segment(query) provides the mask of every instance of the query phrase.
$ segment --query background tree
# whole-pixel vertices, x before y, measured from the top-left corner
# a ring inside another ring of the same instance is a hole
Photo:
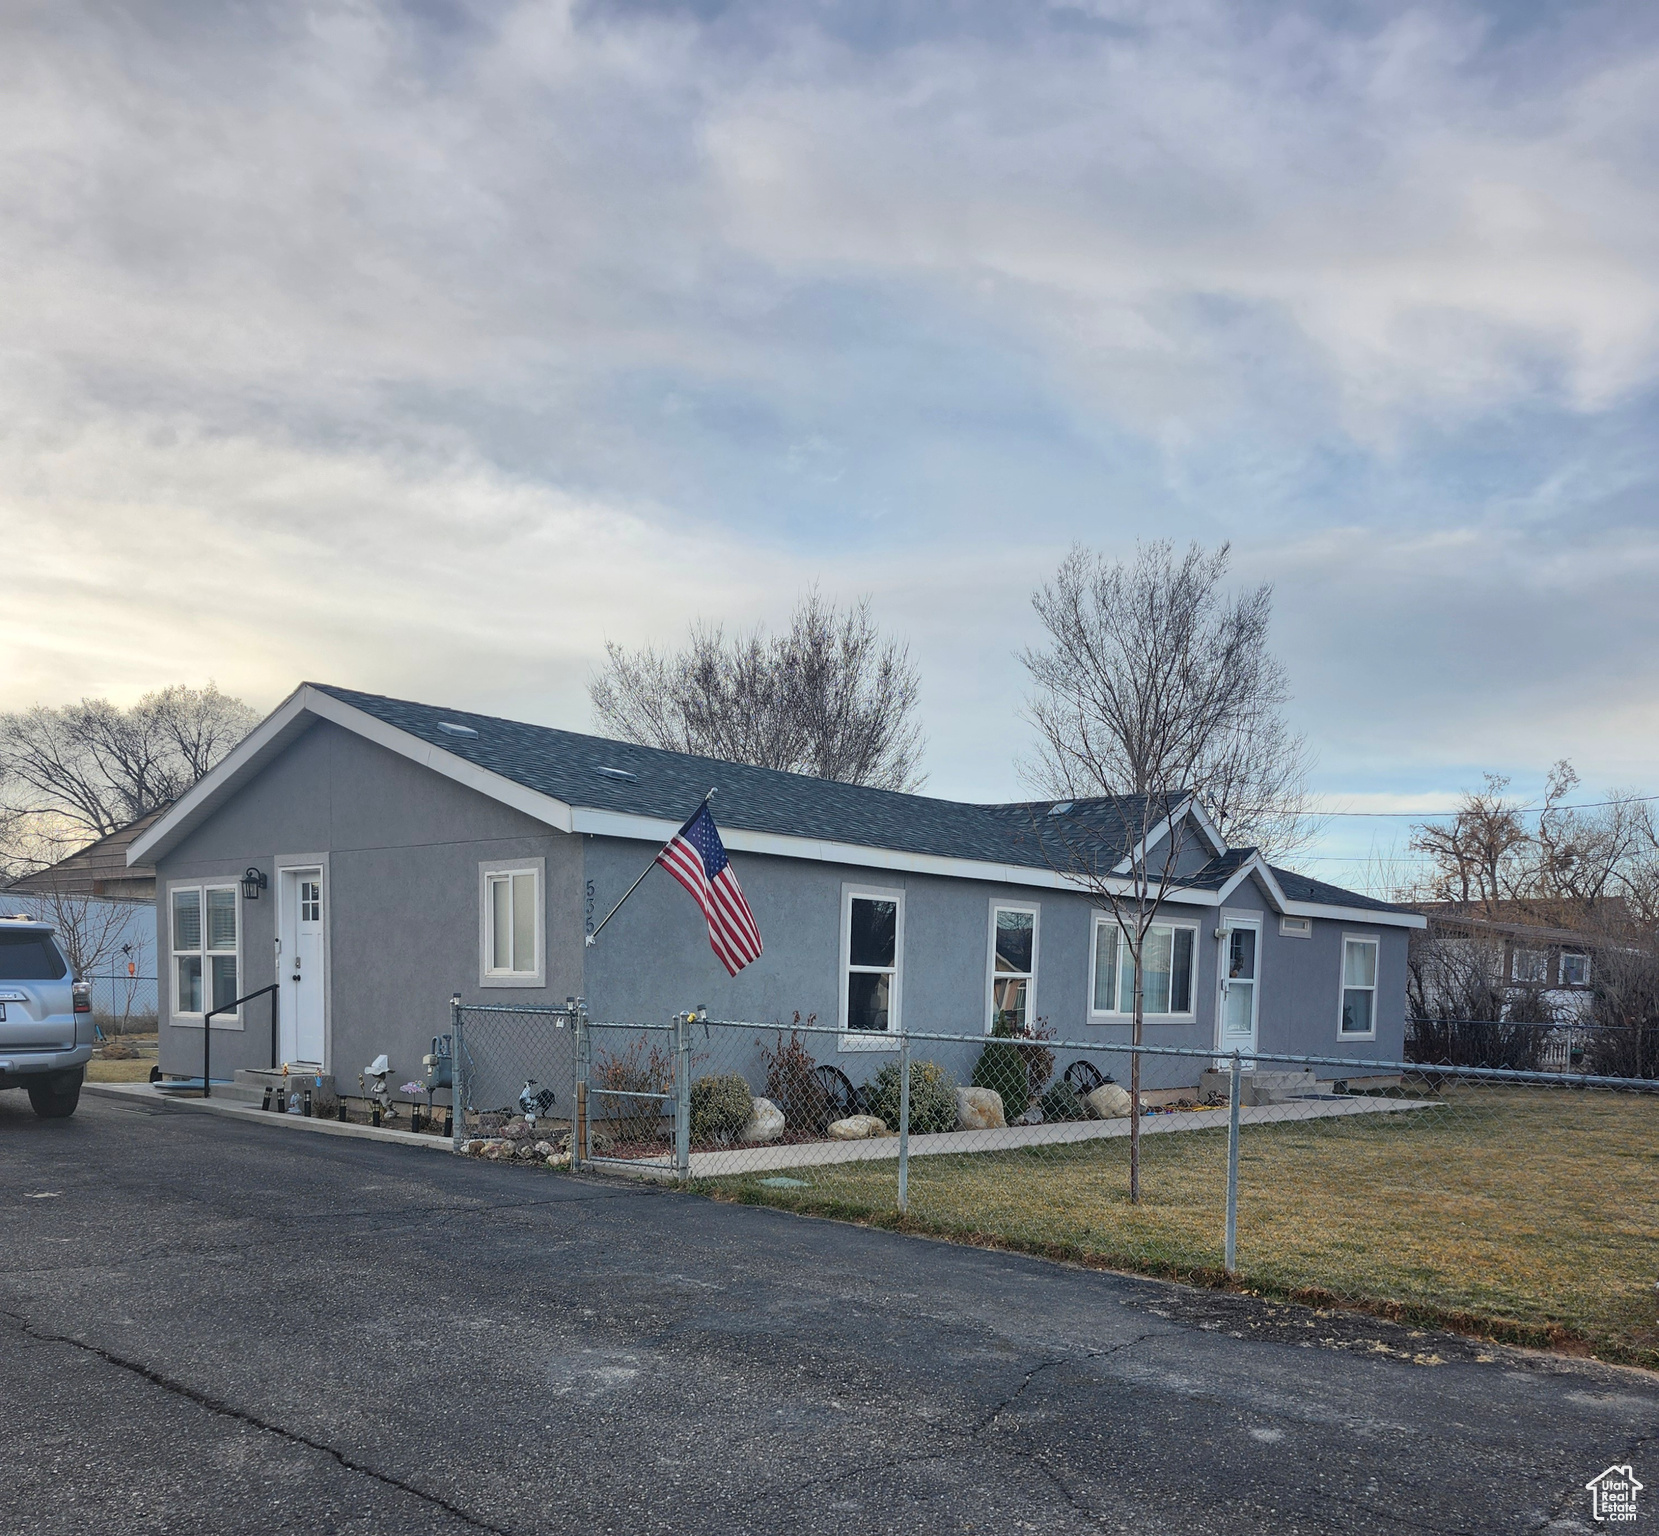
[[[1084,806],[1043,815],[1034,830],[1055,867],[1096,896],[1112,912],[1132,969],[1132,1043],[1139,1048],[1144,1036],[1144,964],[1149,931],[1197,835],[1186,820],[1173,818],[1188,793],[1199,793],[1231,844],[1275,835],[1280,849],[1304,826],[1305,745],[1282,721],[1287,690],[1282,670],[1266,649],[1272,590],[1266,586],[1232,596],[1223,591],[1230,547],[1207,553],[1195,544],[1179,555],[1167,541],[1140,545],[1127,563],[1076,546],[1032,602],[1048,634],[1048,644],[1021,653],[1034,685],[1028,714],[1038,733],[1038,759],[1027,771],[1056,801],[1106,800],[1110,817]],[[1135,1050],[1130,1065],[1130,1196],[1139,1199],[1141,1097],[1140,1051]]]
[[[924,743],[915,719],[920,683],[904,644],[881,636],[864,598],[843,613],[812,592],[799,602],[786,633],[771,635],[761,629],[728,639],[721,625],[695,624],[682,650],[660,652],[648,646],[631,652],[608,642],[606,666],[588,687],[597,728],[618,738],[677,751],[887,789],[915,790],[925,781],[918,768]]]
[[[40,867],[174,800],[199,779],[246,735],[260,717],[254,710],[210,684],[202,689],[175,686],[147,694],[127,709],[100,698],[58,708],[41,706],[0,716],[0,825],[14,872]]]

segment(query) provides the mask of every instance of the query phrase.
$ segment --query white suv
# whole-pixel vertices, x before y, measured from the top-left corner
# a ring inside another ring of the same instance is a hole
[[[25,917],[0,917],[0,1088],[26,1088],[35,1114],[49,1119],[73,1115],[92,1051],[94,1034],[89,983],[74,980],[48,924]]]

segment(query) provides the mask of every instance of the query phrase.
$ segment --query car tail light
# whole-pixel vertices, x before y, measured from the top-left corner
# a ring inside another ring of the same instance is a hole
[[[72,985],[73,1005],[73,1013],[78,1014],[90,1014],[92,1011],[90,982],[77,982]]]

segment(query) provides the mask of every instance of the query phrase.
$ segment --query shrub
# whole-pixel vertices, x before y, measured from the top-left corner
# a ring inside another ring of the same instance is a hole
[[[774,1049],[759,1042],[759,1052],[766,1069],[766,1096],[784,1113],[786,1128],[823,1134],[830,1120],[829,1101],[822,1084],[816,1076],[817,1062],[797,1030],[803,1021],[797,1011],[792,1019],[795,1026],[786,1040],[779,1028]],[[805,1021],[809,1027],[815,1022],[815,1015],[809,1015]]]
[[[910,1131],[918,1135],[955,1130],[957,1121],[956,1081],[942,1066],[930,1061],[911,1062],[910,1075]],[[880,1117],[892,1131],[900,1130],[899,1115],[902,1083],[899,1063],[892,1061],[882,1067],[864,1093],[869,1112]]]
[[[1022,1034],[1018,1027],[1005,1022],[1000,1013],[994,1022],[991,1041],[985,1046],[974,1068],[970,1081],[973,1086],[994,1090],[1001,1096],[1005,1121],[1011,1125],[1024,1114],[1032,1096],[1029,1065],[1026,1059],[1027,1048],[1013,1043]]]
[[[739,1073],[703,1076],[692,1082],[690,1090],[690,1137],[696,1143],[728,1143],[737,1139],[749,1121],[752,1110],[752,1096],[746,1079]]]
[[[1054,1083],[1042,1096],[1040,1103],[1045,1123],[1080,1120],[1090,1118],[1087,1107],[1068,1081],[1063,1078]]]

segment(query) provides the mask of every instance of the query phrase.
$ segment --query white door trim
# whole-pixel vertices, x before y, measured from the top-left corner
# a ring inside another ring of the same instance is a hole
[[[333,1072],[332,1026],[334,1014],[332,999],[332,962],[334,950],[333,906],[328,853],[279,855],[273,861],[275,894],[277,905],[273,954],[274,978],[281,985],[285,976],[283,948],[285,919],[282,886],[286,873],[308,870],[319,870],[323,887],[323,1071]],[[283,1020],[279,1025],[279,1040],[291,1027],[287,1020],[290,1005],[284,988],[279,994],[283,1001]]]

